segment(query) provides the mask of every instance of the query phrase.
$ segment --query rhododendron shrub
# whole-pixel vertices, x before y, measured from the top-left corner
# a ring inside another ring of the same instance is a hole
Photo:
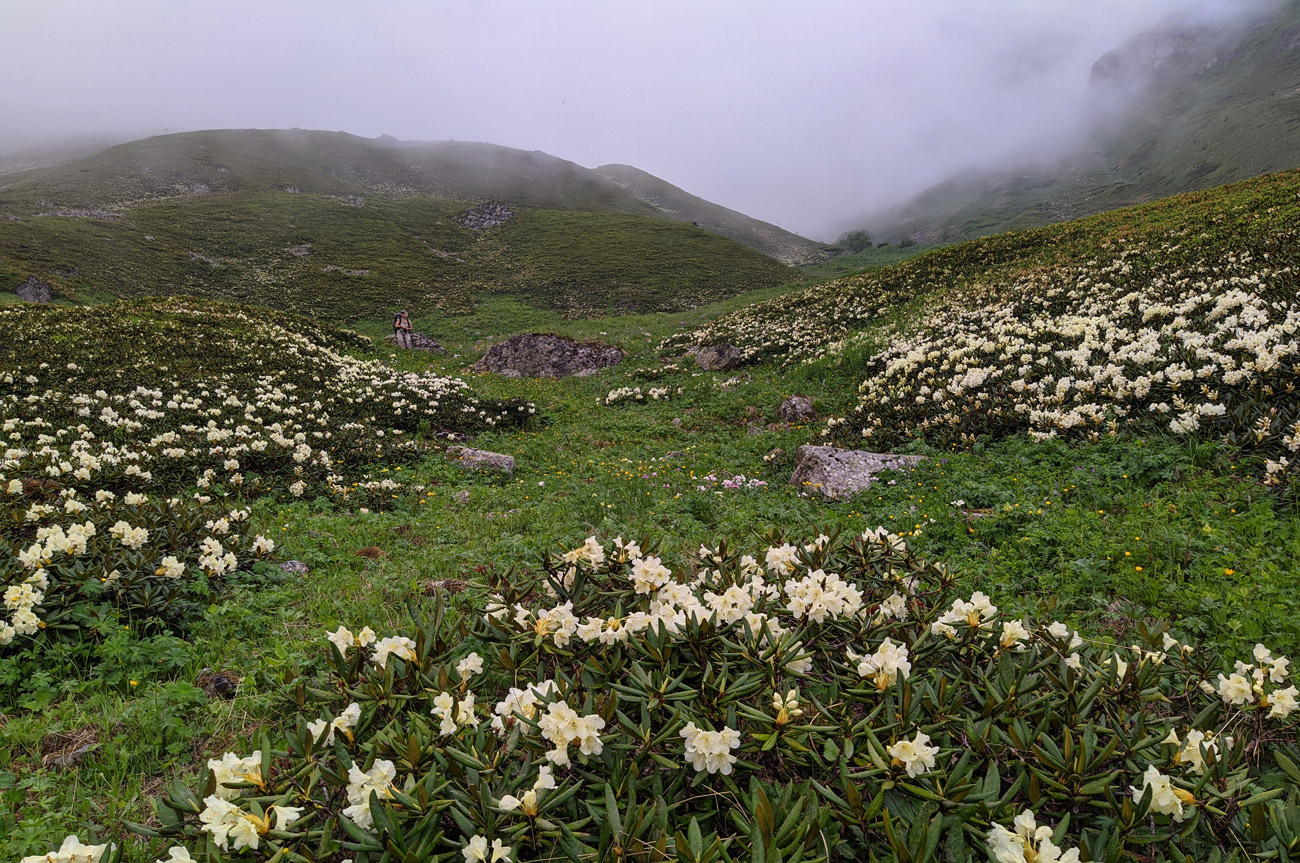
[[[0,446],[5,460],[21,463],[9,473],[45,476],[86,487],[168,493],[189,485],[248,496],[277,492],[296,497],[326,493],[358,506],[388,499],[400,485],[363,475],[367,465],[416,458],[426,449],[413,438],[422,430],[470,431],[527,424],[535,406],[519,400],[480,400],[460,379],[398,371],[375,360],[361,360],[336,348],[355,346],[360,337],[298,323],[281,327],[249,309],[182,298],[87,308],[9,308],[0,310],[0,338],[9,359],[0,375]],[[59,360],[50,362],[49,344],[60,343]]]
[[[234,508],[224,500],[202,495],[184,498],[163,497],[132,492],[119,495],[102,488],[91,494],[51,478],[17,478],[0,468],[0,652],[43,647],[59,635],[76,636],[103,623],[118,622],[107,610],[142,626],[181,629],[205,607],[209,587],[273,554],[275,542],[248,529],[249,509]]]
[[[958,594],[954,575],[914,554],[899,537],[880,531],[793,541],[774,533],[750,549],[720,541],[683,560],[642,539],[592,537],[548,556],[535,568],[493,578],[478,613],[452,619],[439,605],[408,632],[375,631],[358,619],[320,636],[328,679],[295,682],[289,692],[298,715],[276,735],[210,762],[198,788],[177,787],[157,802],[158,823],[133,829],[169,839],[198,858],[380,861],[398,859],[881,860],[1201,860],[1294,855],[1300,838],[1297,714],[1288,661],[1261,645],[1235,667],[1160,626],[1139,628],[1135,644],[1116,644],[1077,632],[1066,622],[1008,614],[993,596]]]

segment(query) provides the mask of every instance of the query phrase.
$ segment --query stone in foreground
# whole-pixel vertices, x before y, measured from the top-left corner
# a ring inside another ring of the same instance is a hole
[[[461,465],[476,470],[488,469],[503,472],[511,476],[515,467],[515,459],[511,456],[488,451],[459,446],[454,446],[447,449],[447,456],[458,461]]]
[[[537,333],[524,333],[492,346],[472,368],[476,371],[487,371],[502,374],[513,371],[525,376],[555,378],[593,372],[617,364],[627,355],[621,348],[599,342],[580,342],[553,334]]]
[[[924,457],[843,449],[829,446],[802,445],[797,451],[798,462],[791,479],[793,486],[819,493],[828,498],[847,498],[871,485],[876,479],[875,473],[888,469],[900,470],[913,467]]]

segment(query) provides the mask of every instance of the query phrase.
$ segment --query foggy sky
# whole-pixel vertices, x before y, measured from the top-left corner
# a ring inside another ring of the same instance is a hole
[[[545,152],[591,167],[609,163],[632,164],[701,196],[818,239],[831,240],[856,217],[921,190],[962,168],[1063,146],[1079,136],[1089,69],[1102,52],[1173,14],[1202,18],[1238,14],[1251,0],[786,0],[597,0],[593,2],[448,0],[0,0],[0,152],[50,136],[102,133],[141,135],[209,128],[313,128],[415,140],[481,141]]]

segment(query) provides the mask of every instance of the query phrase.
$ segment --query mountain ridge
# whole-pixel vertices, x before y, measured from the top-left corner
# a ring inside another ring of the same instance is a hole
[[[1300,166],[1300,2],[1287,0],[1254,19],[1226,29],[1172,25],[1137,35],[1098,59],[1089,76],[1099,105],[1119,94],[1131,100],[1128,109],[1112,116],[1099,114],[1093,134],[1073,152],[1061,158],[1000,168],[965,171],[864,220],[863,227],[880,242],[950,243],[1001,232],[1050,224]]]
[[[641,185],[676,189],[672,210],[659,207],[599,172],[549,154],[485,143],[453,141],[400,141],[389,136],[371,139],[345,133],[298,129],[273,130],[249,129],[174,133],[115,145],[96,154],[52,167],[0,175],[0,212],[24,218],[45,211],[93,210],[118,211],[147,202],[193,199],[214,194],[244,192],[400,197],[423,195],[470,204],[495,199],[526,208],[639,215],[688,222],[741,243],[784,263],[802,263],[826,257],[825,246],[698,197],[646,173]]]

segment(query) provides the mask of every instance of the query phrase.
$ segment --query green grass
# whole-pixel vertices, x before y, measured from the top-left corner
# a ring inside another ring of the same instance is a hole
[[[750,290],[788,283],[796,272],[743,246],[689,225],[644,216],[524,210],[503,227],[477,233],[452,221],[464,204],[422,197],[370,201],[358,208],[331,197],[280,193],[243,193],[140,205],[121,221],[44,217],[0,222],[0,288],[11,289],[31,273],[50,284],[57,296],[82,302],[94,294],[127,297],[180,293],[274,307],[334,322],[382,317],[403,306],[416,315],[468,311],[476,295],[512,292],[541,309],[559,309],[569,316],[618,311],[684,309]]]

